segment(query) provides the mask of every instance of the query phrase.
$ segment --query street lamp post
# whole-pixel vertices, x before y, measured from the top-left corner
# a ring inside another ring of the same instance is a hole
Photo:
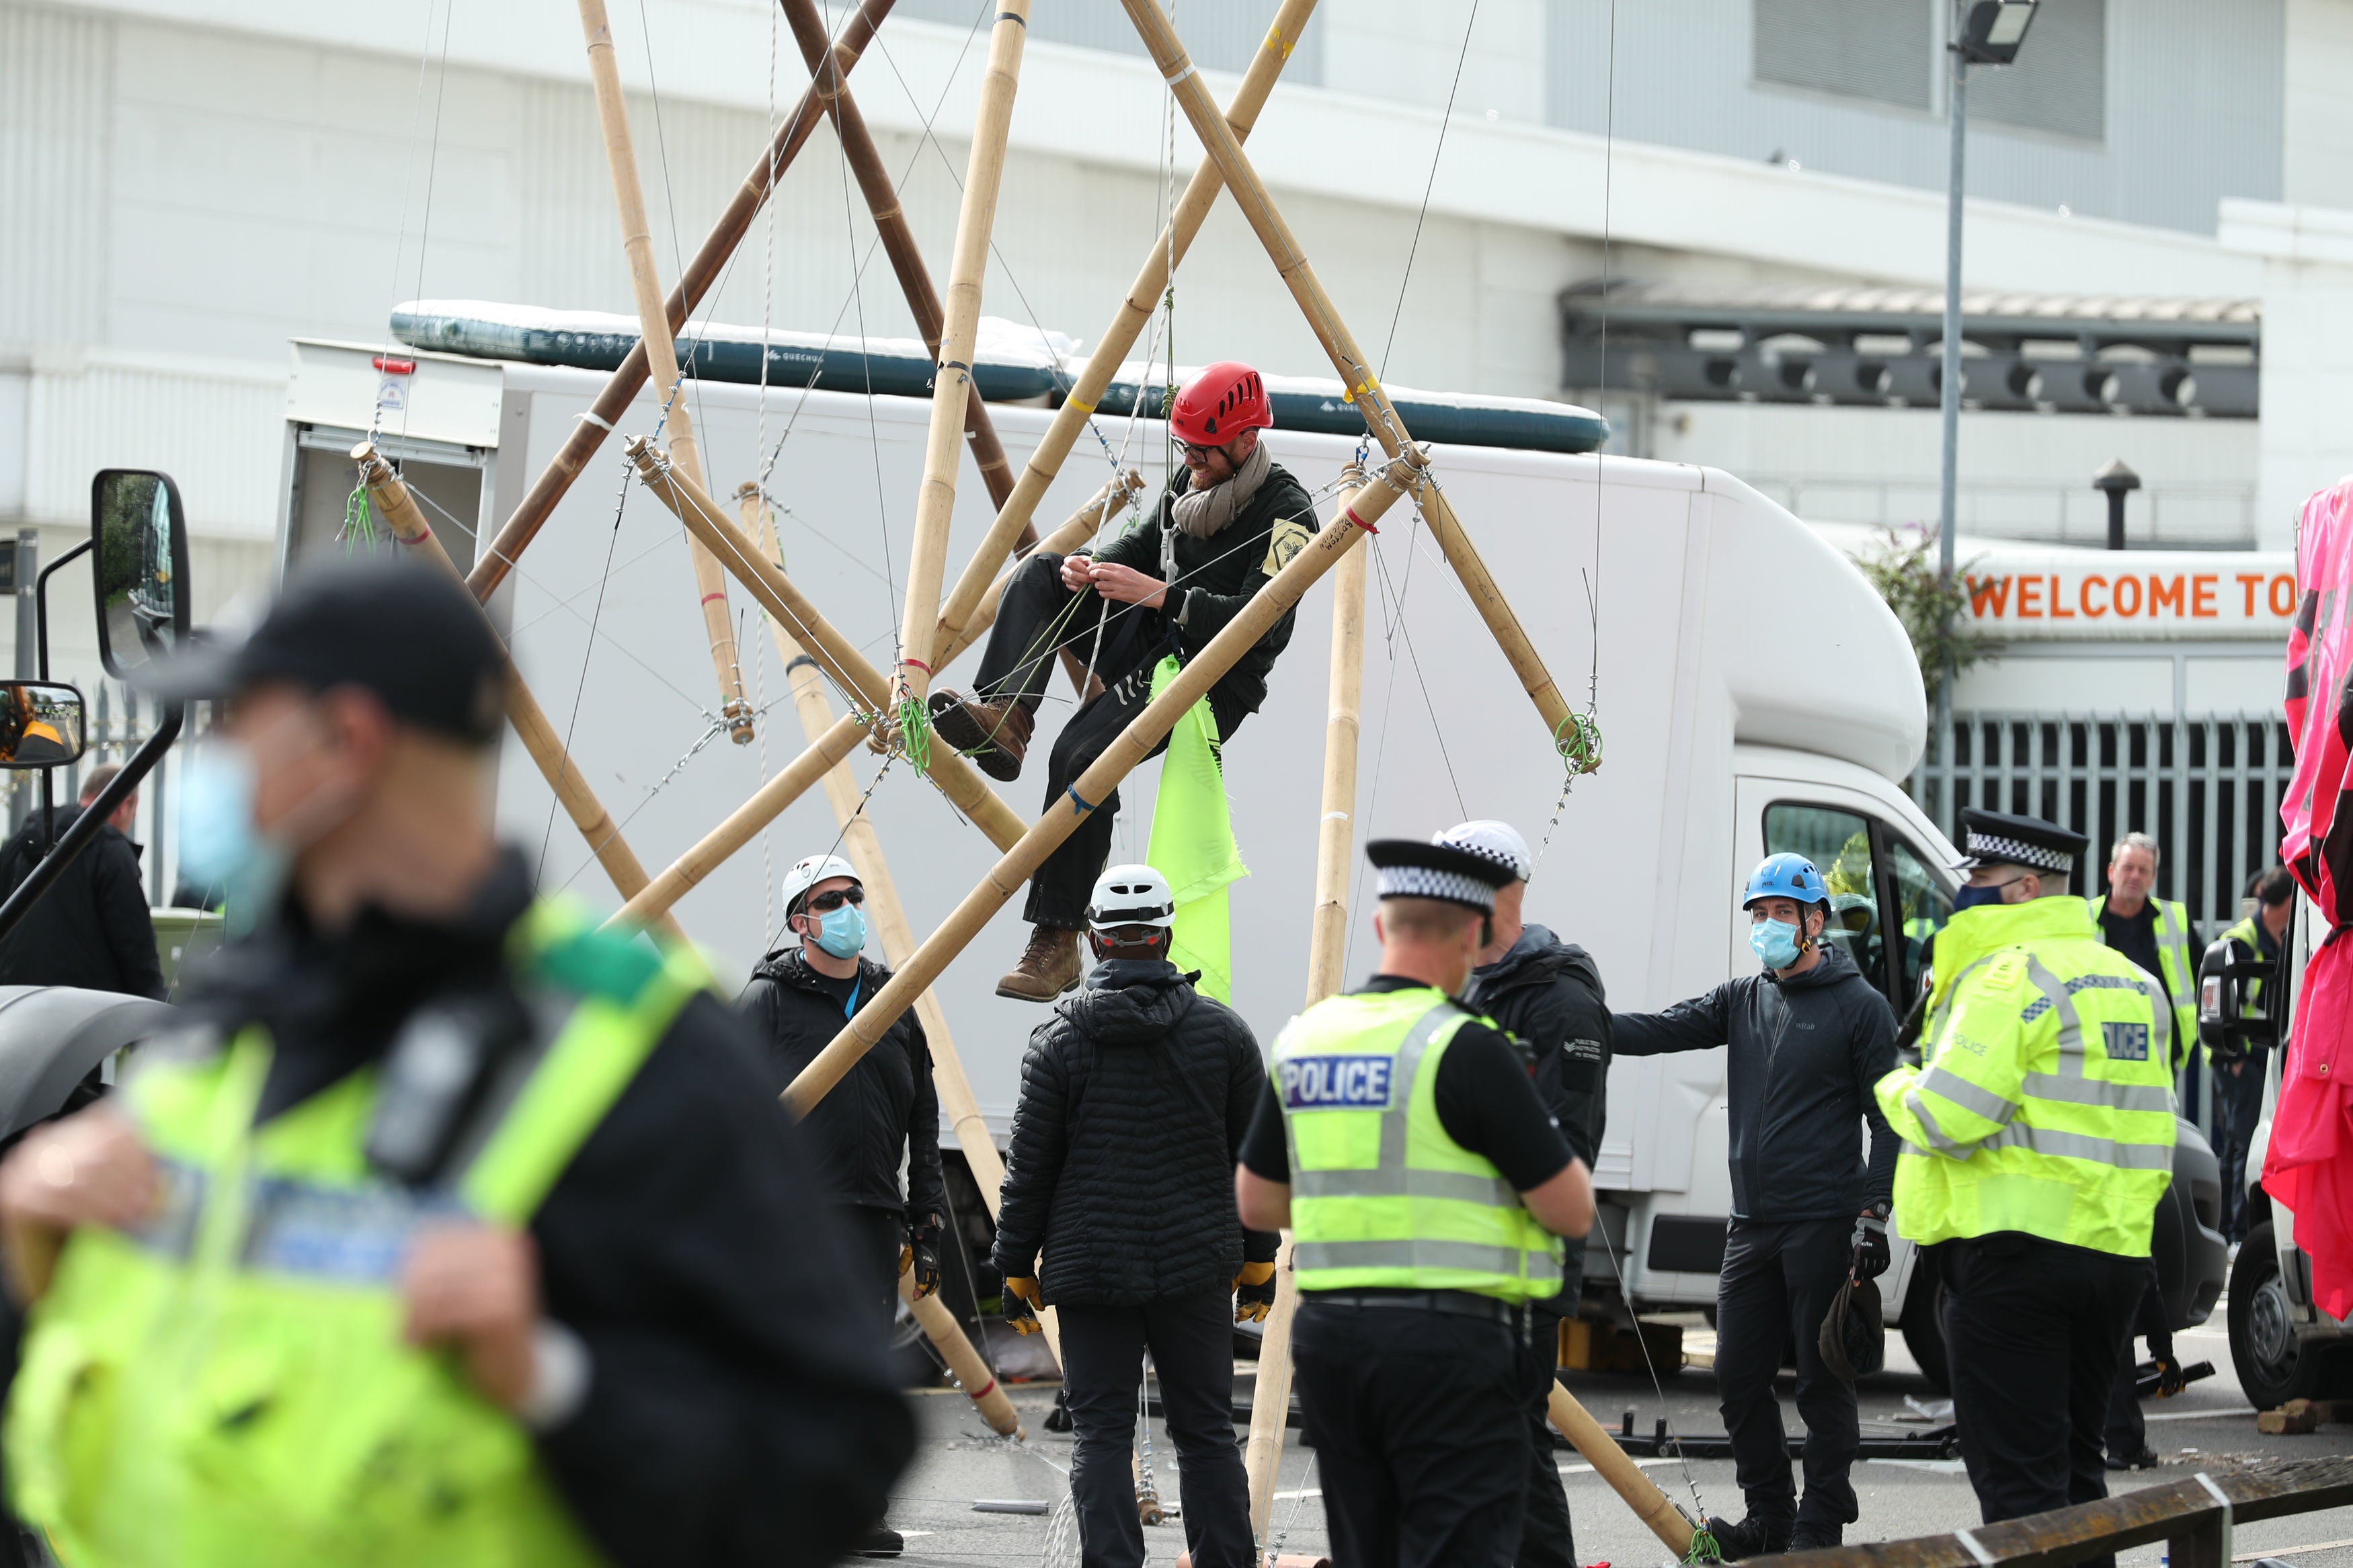
[[[1955,0],[1961,25],[1948,48],[1951,60],[1946,288],[1939,385],[1942,443],[1938,546],[1939,588],[1949,589],[1956,567],[1958,412],[1963,386],[1961,288],[1962,273],[1967,79],[1970,64],[1999,66],[2013,62],[2040,1],[2033,0]],[[1939,676],[1931,755],[1946,775],[1935,804],[1940,812],[1949,808],[1949,762],[1952,692],[1956,673],[1949,650]],[[1948,649],[1953,630],[1948,608],[1943,628]]]

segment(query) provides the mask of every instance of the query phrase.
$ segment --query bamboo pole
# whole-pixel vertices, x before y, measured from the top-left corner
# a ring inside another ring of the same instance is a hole
[[[666,916],[672,903],[742,847],[852,751],[871,728],[870,720],[851,714],[835,721],[811,745],[812,755],[788,765],[662,873],[630,898],[613,921],[640,923]],[[1131,470],[1110,484],[1044,542],[1050,545],[1069,533],[1092,528],[1093,515],[1104,506],[1117,507],[1144,480]],[[970,637],[950,643],[945,659],[951,659],[969,645]],[[995,593],[983,604],[988,618],[995,615],[997,599]],[[976,616],[979,629],[985,630],[989,620]],[[983,1188],[993,1197],[994,1188]]]
[[[1547,1415],[1554,1424],[1678,1560],[1689,1556],[1694,1525],[1626,1455],[1569,1391],[1556,1382],[1550,1393]]]
[[[914,951],[916,943],[873,825],[848,766],[837,763],[827,770],[823,780],[850,861],[858,871],[887,963],[894,968]],[[914,1004],[930,1047],[936,1089],[993,1220],[997,1214],[1005,1173],[938,1000],[927,988]],[[770,618],[775,644],[785,666],[800,721],[814,750],[837,726],[818,668],[782,622]],[[755,533],[764,555],[776,556],[773,515],[749,482],[736,495],[745,532]],[[1059,1323],[1050,1307],[1037,1312],[1057,1365],[1060,1364]],[[941,1316],[955,1329],[954,1318],[942,1310]]]
[[[860,186],[881,245],[898,279],[919,333],[935,364],[941,357],[944,318],[939,297],[881,154],[846,80],[828,59],[824,23],[814,0],[778,0],[814,79],[814,89],[835,125],[845,159]],[[963,414],[965,440],[994,508],[1002,509],[1013,491],[1010,464],[984,399],[966,397]],[[1085,696],[1089,681],[1084,667],[1069,649],[1059,655],[1074,689]],[[1019,547],[1026,551],[1037,546],[1036,528],[1024,521]],[[938,657],[934,665],[944,668],[946,658]]]
[[[889,711],[890,691],[884,678],[849,640],[818,614],[776,564],[762,556],[758,548],[693,479],[678,471],[648,438],[632,437],[625,447],[646,485],[714,554],[771,615],[791,628],[830,678],[878,714]],[[1001,848],[1019,841],[1027,825],[981,781],[964,756],[944,747],[933,751],[927,776]]]
[[[1386,475],[1352,493],[1335,520],[1303,547],[1112,742],[1069,791],[1028,830],[883,987],[788,1086],[782,1098],[796,1116],[805,1115],[931,983],[1076,826],[1082,813],[1103,799],[1166,738],[1176,721],[1303,595],[1307,588],[1373,528],[1402,491],[1389,483]]]
[[[585,467],[621,419],[648,378],[648,348],[642,340],[632,348],[491,542],[481,552],[467,579],[470,589],[484,601],[495,591]],[[821,121],[822,112],[813,86],[777,128],[772,141],[738,186],[665,302],[665,319],[674,334],[715,283],[763,205]],[[862,0],[830,51],[841,77],[852,69],[892,7],[894,0]]]
[[[576,765],[573,764],[555,730],[527,687],[510,656],[501,655],[508,716],[521,741],[624,900],[633,897],[648,886],[648,874]],[[407,488],[370,442],[363,441],[351,453],[373,503],[384,513],[396,537],[419,557],[463,581]],[[684,940],[674,921],[664,915],[657,922],[667,934]]]
[[[967,405],[972,400],[972,365],[990,242],[1027,31],[1029,0],[998,0],[963,190],[936,363],[923,479],[919,490],[901,628],[901,655],[895,677],[898,690],[913,701],[925,698],[936,658],[935,635]]]
[[[1306,1005],[1311,1006],[1337,992],[1342,984],[1353,852],[1368,563],[1365,551],[1353,551],[1335,566],[1326,737]],[[1298,1297],[1292,1264],[1293,1240],[1285,1236],[1275,1272],[1276,1295],[1261,1337],[1246,1454],[1253,1537],[1264,1545],[1288,1419],[1292,1374],[1290,1339]]]
[[[937,1349],[954,1378],[991,1427],[1000,1435],[1018,1439],[1027,1437],[1015,1407],[951,1310],[939,1299],[937,1292],[917,1300],[913,1295],[912,1274],[900,1277],[899,1291],[921,1328]]]
[[[1428,461],[1394,407],[1232,131],[1221,117],[1157,0],[1120,0],[1176,99],[1341,377],[1345,395],[1357,405],[1371,435],[1389,456],[1423,469]],[[1418,500],[1434,538],[1558,745],[1572,719],[1571,710],[1442,492],[1430,484],[1419,487]]]
[[[942,618],[953,630],[964,627],[982,593],[1025,530],[1123,361],[1165,294],[1172,261],[1185,258],[1223,185],[1214,162],[1202,159],[1172,214],[1170,225],[1155,239],[1132,285],[1048,430],[1029,458],[1010,499],[998,502],[998,513],[944,605]],[[1268,35],[1256,53],[1225,115],[1237,139],[1247,139],[1314,10],[1317,0],[1283,0]]]
[[[586,37],[591,79],[622,231],[623,246],[649,372],[659,399],[667,399],[670,461],[699,486],[703,479],[688,399],[681,381],[665,299],[658,280],[650,235],[604,0],[576,0]],[[689,538],[689,552],[711,655],[723,699],[722,710],[734,744],[747,744],[754,737],[754,717],[744,696],[724,576],[716,559],[699,539]]]

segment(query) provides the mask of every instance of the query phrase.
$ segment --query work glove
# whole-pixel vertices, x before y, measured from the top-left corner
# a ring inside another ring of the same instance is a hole
[[[1275,1298],[1274,1263],[1269,1262],[1245,1262],[1235,1280],[1235,1322],[1265,1321]]]
[[[941,1228],[939,1217],[934,1214],[925,1223],[911,1227],[908,1241],[902,1246],[898,1272],[902,1277],[913,1274],[913,1300],[922,1300],[936,1292],[942,1280],[939,1249]]]
[[[2182,1392],[2184,1381],[2181,1364],[2173,1354],[2158,1352],[2153,1350],[2152,1353],[2160,1378],[2155,1395],[2161,1399],[2176,1395]]]
[[[1858,1216],[1852,1235],[1852,1254],[1851,1276],[1857,1283],[1875,1279],[1888,1268],[1891,1258],[1887,1231],[1888,1205],[1875,1203],[1862,1211]]]
[[[1034,1310],[1042,1304],[1039,1281],[1033,1277],[1008,1277],[1005,1279],[1004,1315],[1007,1322],[1018,1334],[1026,1335],[1042,1332],[1042,1327]]]

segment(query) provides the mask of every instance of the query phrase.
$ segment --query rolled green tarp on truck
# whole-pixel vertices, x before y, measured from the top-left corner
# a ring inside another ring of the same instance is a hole
[[[921,340],[760,330],[691,321],[675,345],[682,374],[715,381],[759,384],[774,389],[929,397],[934,363]],[[555,310],[474,300],[417,300],[396,308],[390,324],[396,339],[418,350],[610,373],[638,342],[635,318],[605,312]],[[1608,422],[1592,410],[1542,399],[1426,392],[1384,384],[1384,388],[1418,439],[1472,446],[1575,454],[1596,451],[1608,437]],[[1076,339],[986,315],[980,321],[974,367],[975,384],[986,401],[1058,406],[1082,365]],[[1277,429],[1360,436],[1364,421],[1337,379],[1270,374],[1264,376]],[[1166,401],[1166,367],[1132,361],[1123,364],[1097,406],[1100,416],[1127,418],[1141,400],[1144,417],[1157,418]],[[1198,367],[1177,367],[1180,386]]]

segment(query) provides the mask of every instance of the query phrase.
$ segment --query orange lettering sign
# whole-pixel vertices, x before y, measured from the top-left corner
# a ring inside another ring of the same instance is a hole
[[[2218,613],[2213,600],[2220,574],[2195,574],[2191,579],[2191,616],[2201,618],[2213,618]]]
[[[2242,586],[2244,602],[2242,614],[2249,618],[2255,616],[2256,588],[2265,581],[2263,574],[2234,574],[2234,581]]]
[[[2042,618],[2043,613],[2040,604],[2040,595],[2045,581],[2041,576],[2027,575],[2018,579],[2019,595],[2017,615],[2019,618]]]
[[[2077,614],[2074,610],[2064,607],[2060,577],[2054,574],[2049,578],[2050,591],[2050,614],[2054,618],[2075,618]]]
[[[1978,618],[1988,618],[1989,604],[1991,617],[1999,618],[2006,613],[2011,578],[2005,575],[1998,578],[1968,577],[1966,581],[1970,596],[1972,616]]]
[[[2143,603],[2142,580],[2137,576],[2123,576],[2116,579],[2112,592],[2113,607],[2120,618],[2136,618],[2141,614]]]
[[[2177,617],[2184,613],[2184,579],[2179,574],[2168,580],[2152,574],[2148,579],[2149,614],[2152,618],[2169,605]]]
[[[2275,616],[2283,618],[2292,617],[2295,614],[2296,603],[2295,582],[2293,574],[2283,574],[2273,576],[2269,585],[2270,612]]]
[[[2104,574],[2087,574],[2079,584],[2078,596],[2080,612],[2088,618],[2098,618],[2107,614],[2109,605],[2104,601],[2108,581]],[[2104,602],[2095,607],[2093,603],[2093,590],[2095,584],[2103,591]]]

